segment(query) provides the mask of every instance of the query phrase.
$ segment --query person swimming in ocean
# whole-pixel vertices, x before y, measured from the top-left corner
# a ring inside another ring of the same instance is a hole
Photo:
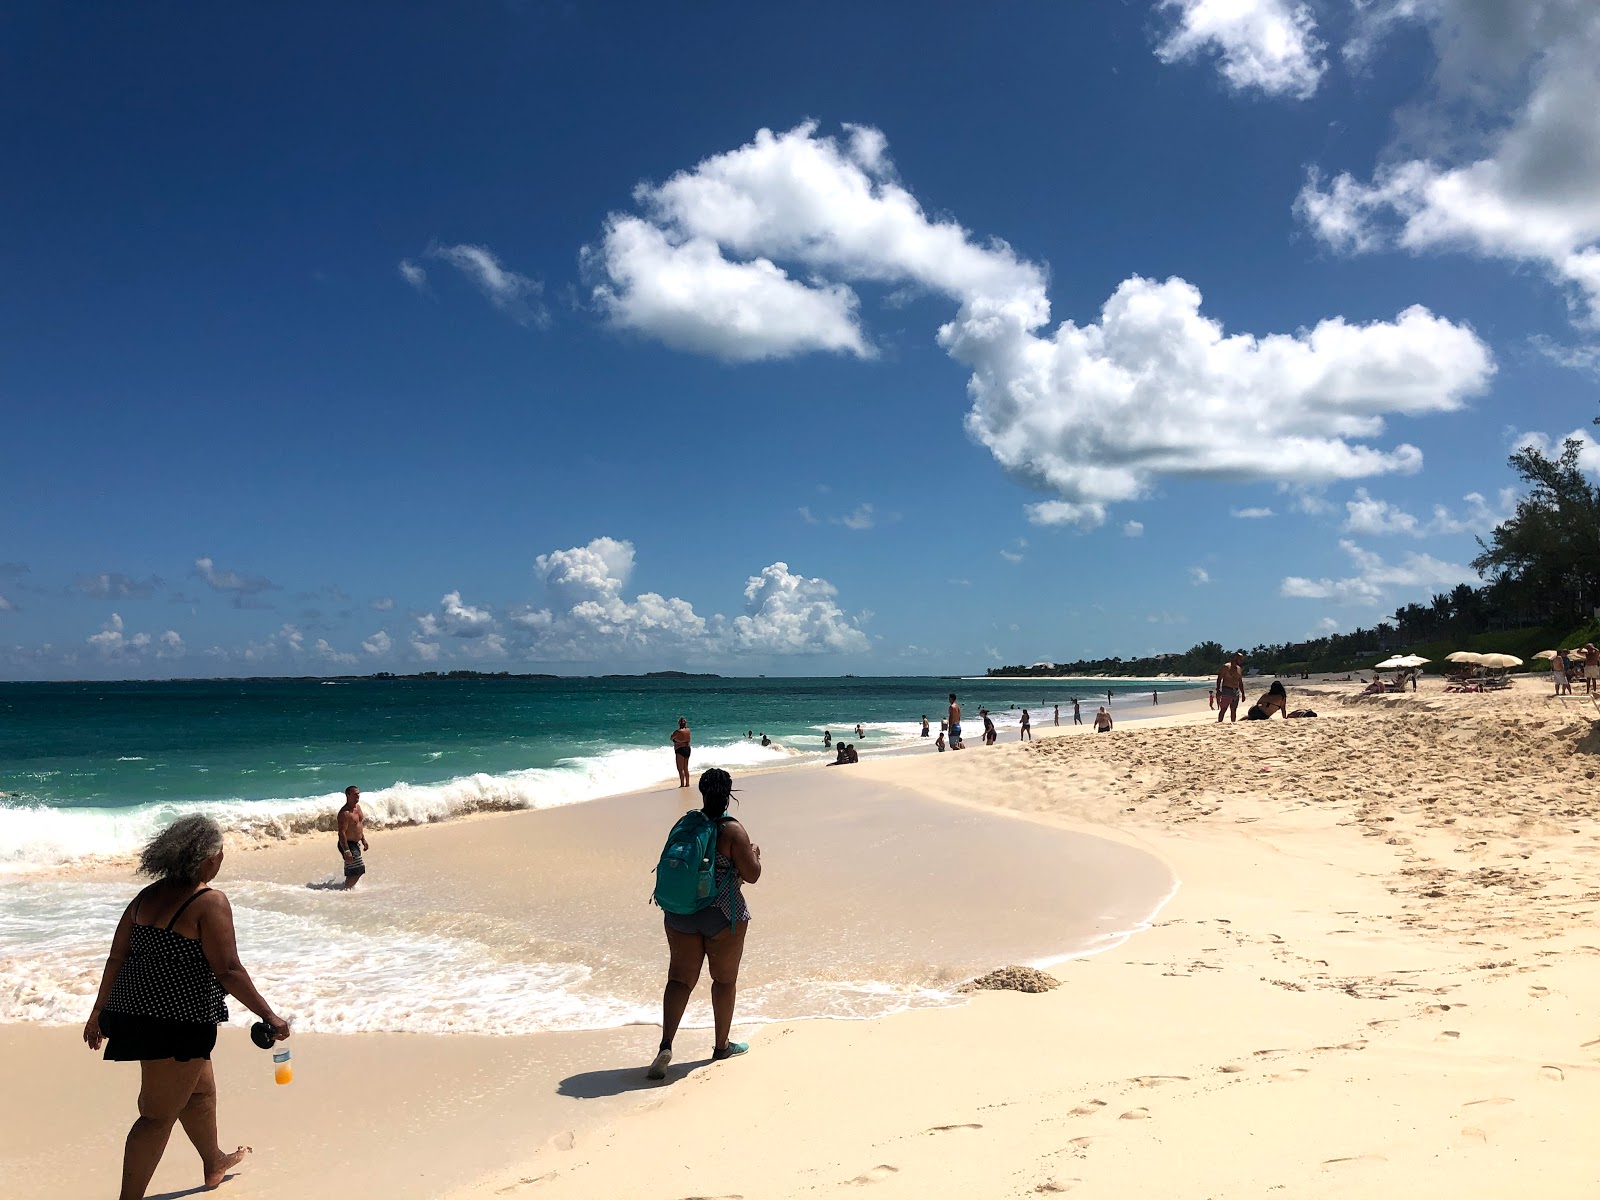
[[[689,768],[691,749],[691,734],[686,718],[680,717],[677,728],[671,735],[671,742],[674,748],[674,756],[680,787],[690,787]]]
[[[824,748],[831,748],[833,741],[830,730],[825,729],[824,738]]]

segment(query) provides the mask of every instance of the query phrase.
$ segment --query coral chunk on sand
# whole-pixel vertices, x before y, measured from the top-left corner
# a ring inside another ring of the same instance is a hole
[[[1020,966],[1007,966],[970,981],[960,987],[961,992],[972,992],[980,990],[1008,990],[1031,993],[1045,992],[1060,987],[1060,981],[1052,976],[1032,968]]]

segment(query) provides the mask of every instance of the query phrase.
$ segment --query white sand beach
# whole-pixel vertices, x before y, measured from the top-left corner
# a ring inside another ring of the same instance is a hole
[[[1600,1192],[1600,1032],[1591,1001],[1600,985],[1599,737],[1593,705],[1550,698],[1543,680],[1524,679],[1502,694],[1447,696],[1432,679],[1416,694],[1360,698],[1357,684],[1290,685],[1292,703],[1317,709],[1318,719],[1216,726],[1202,698],[1103,734],[1041,726],[1038,743],[874,760],[752,779],[742,810],[772,873],[752,890],[747,979],[759,991],[777,962],[886,942],[875,924],[934,930],[969,974],[1034,951],[1056,917],[1063,952],[1104,939],[1171,870],[1182,884],[1148,928],[1102,952],[1052,965],[1061,987],[1043,994],[979,993],[968,1003],[851,1021],[795,1020],[740,1028],[752,1052],[730,1063],[705,1062],[709,1036],[686,1030],[666,1085],[641,1078],[656,1035],[651,1027],[515,1035],[304,1034],[291,1041],[301,1073],[283,1089],[239,1030],[224,1030],[217,1056],[223,1138],[253,1144],[255,1156],[218,1194],[240,1196],[766,1198],[862,1194],[971,1200],[1069,1193],[1076,1197],[1590,1197]],[[572,888],[527,870],[536,843],[560,854],[605,847],[616,865],[595,875],[598,897],[649,864],[672,790],[546,812],[507,814],[384,835],[390,872],[425,884],[438,918],[512,920]],[[137,1084],[131,1069],[99,1063],[69,1026],[0,1027],[10,1078],[39,1081],[0,1100],[0,1192],[17,1197],[109,1195]],[[220,882],[307,879],[327,847],[300,842],[232,857]],[[180,1195],[200,1182],[185,1145],[175,1139],[151,1194]],[[788,788],[842,814],[832,821],[780,816]],[[629,909],[644,954],[658,921],[642,902]],[[952,867],[937,829],[954,829],[971,854]],[[1085,878],[1110,863],[1113,876],[1158,865],[1139,881]],[[982,815],[982,835],[932,813]],[[980,963],[988,929],[1003,956]],[[869,853],[836,861],[844,843]],[[901,937],[904,958],[927,953]]]

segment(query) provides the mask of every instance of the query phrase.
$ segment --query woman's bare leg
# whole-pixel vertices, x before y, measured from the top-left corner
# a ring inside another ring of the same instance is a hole
[[[237,1165],[251,1150],[242,1146],[230,1153],[221,1152],[217,1142],[216,1123],[216,1089],[213,1069],[210,1060],[202,1060],[203,1065],[188,1103],[178,1114],[178,1119],[202,1160],[206,1188],[215,1188],[222,1183],[228,1170]]]
[[[738,974],[749,922],[740,922],[737,926],[705,941],[705,951],[712,980],[712,999],[714,1014],[715,1049],[723,1049],[728,1045],[736,999]]]
[[[706,941],[701,935],[678,932],[668,927],[666,931],[670,954],[669,974],[663,997],[662,1046],[670,1046],[674,1039],[689,1000],[697,983],[706,953]]]
[[[209,1065],[205,1059],[182,1062],[167,1059],[141,1061],[141,1089],[138,1102],[139,1116],[130,1129],[126,1139],[120,1200],[142,1200],[168,1141],[173,1125],[193,1094],[202,1068]]]

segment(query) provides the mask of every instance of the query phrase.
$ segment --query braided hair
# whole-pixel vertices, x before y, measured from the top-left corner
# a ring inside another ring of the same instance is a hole
[[[702,797],[702,807],[704,812],[714,820],[722,818],[726,814],[733,791],[731,776],[728,772],[719,768],[710,768],[703,772],[698,781],[698,788]]]

